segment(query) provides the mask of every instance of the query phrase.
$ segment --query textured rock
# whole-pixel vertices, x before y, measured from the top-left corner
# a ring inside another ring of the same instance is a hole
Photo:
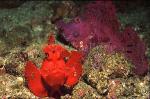
[[[103,47],[105,46],[98,46],[94,48],[93,48],[88,55],[87,60],[85,62],[85,69],[93,68],[96,69],[101,72],[101,71],[106,72],[109,74],[107,75],[118,77],[127,77],[129,73],[130,75],[131,73],[131,71],[134,66],[123,54],[115,52],[114,53],[110,53],[105,50],[107,49]]]

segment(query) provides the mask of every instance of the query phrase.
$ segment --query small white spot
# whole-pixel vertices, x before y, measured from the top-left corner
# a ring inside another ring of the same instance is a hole
[[[145,84],[142,82],[141,81],[140,86],[143,86]]]
[[[112,81],[112,84],[115,85],[116,84],[115,81]]]
[[[83,41],[79,41],[81,42],[78,44],[80,44],[80,48],[84,47],[83,46]]]

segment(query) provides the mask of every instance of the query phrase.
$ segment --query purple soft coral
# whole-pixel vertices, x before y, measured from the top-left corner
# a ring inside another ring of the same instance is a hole
[[[64,38],[71,43],[74,47],[83,51],[86,53],[88,52],[90,48],[92,48],[97,45],[101,43],[101,42],[108,43],[112,41],[113,42],[114,42],[118,39],[114,39],[116,38],[116,35],[114,35],[115,32],[119,30],[119,26],[120,26],[116,16],[116,14],[114,6],[111,1],[94,1],[84,6],[85,12],[84,10],[83,14],[68,23],[64,23],[63,21],[59,21],[56,23],[58,27],[62,29],[64,33],[63,34]]]
[[[143,42],[140,39],[135,31],[129,27],[126,28],[122,33],[119,31],[120,25],[116,16],[116,13],[115,8],[111,1],[94,1],[84,6],[84,12],[73,20],[71,22],[65,23],[61,20],[56,23],[57,27],[64,31],[61,33],[67,41],[68,41],[76,48],[84,52],[85,54],[86,55],[90,49],[100,44],[104,44],[109,52],[120,51],[118,52],[123,52],[126,56],[126,57],[132,61],[135,66],[134,72],[139,75],[141,75],[145,73],[148,69],[148,65],[147,60],[145,57],[145,46]]]
[[[98,0],[100,1],[96,0],[98,1],[94,1],[90,3],[87,5],[85,5],[84,9],[86,9],[84,13],[84,14],[81,15],[80,17],[81,17],[86,21],[92,22],[90,23],[93,24],[97,23],[95,24],[99,23],[97,24],[102,23],[100,24],[105,25],[110,26],[108,27],[116,31],[119,30],[120,23],[119,23],[117,18],[116,15],[115,7],[112,3],[111,1],[105,0],[107,1],[103,0]]]
[[[130,59],[131,61],[132,59],[132,61],[135,66],[134,72],[137,74],[144,74],[148,69],[148,63],[147,59],[145,55],[146,48],[144,42],[141,40],[140,39],[135,31],[130,27],[126,27],[123,33],[122,32],[121,42],[123,46],[122,51],[125,53],[126,57]]]

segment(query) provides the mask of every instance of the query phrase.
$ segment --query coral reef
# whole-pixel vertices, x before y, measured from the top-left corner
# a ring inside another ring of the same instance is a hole
[[[115,52],[117,53],[111,53],[107,52],[106,48],[104,46],[100,45],[92,49],[88,55],[87,59],[85,63],[85,65],[87,65],[85,68],[85,69],[90,67],[88,67],[88,66],[92,66],[93,68],[98,70],[99,71],[104,71],[108,73],[108,75],[118,76],[123,77],[124,75],[124,77],[128,75],[130,72],[131,74],[131,69],[133,68],[133,64],[130,64],[132,63],[128,60],[127,59],[123,54]]]
[[[67,17],[71,17],[69,18],[77,16],[79,11],[79,6],[75,5],[75,2],[71,1],[60,1],[62,2],[57,2],[52,4],[53,8],[52,6],[54,13],[51,19],[52,23],[54,23],[58,20],[63,18],[67,20]]]
[[[74,95],[66,95],[61,97],[61,99],[81,99],[79,98],[86,99],[96,99],[94,98],[98,99],[102,99],[102,96],[98,95],[98,94],[95,89],[92,88],[92,87],[81,81],[73,88],[73,90],[72,94]]]
[[[90,85],[96,89],[98,93],[102,95],[107,94],[108,91],[111,91],[111,89],[109,89],[110,81],[111,79],[120,77],[122,78],[126,78],[131,71],[131,67],[132,67],[130,62],[125,59],[125,57],[119,53],[109,54],[103,46],[98,46],[94,48],[93,48],[90,52],[87,59],[84,64],[86,72],[85,74],[87,79],[85,79]]]
[[[132,70],[137,67],[138,72],[144,72],[147,68],[143,67],[146,61],[140,62],[142,60],[146,60],[144,55],[145,51],[145,47],[148,47],[146,54],[148,57],[150,59],[150,37],[149,33],[150,29],[149,14],[149,6],[141,6],[137,6],[136,2],[131,2],[125,1],[131,5],[126,5],[125,9],[123,8],[124,12],[115,11],[114,4],[117,8],[116,3],[117,1],[102,1],[96,4],[95,1],[64,1],[52,1],[27,1],[19,6],[15,6],[5,7],[8,9],[0,9],[0,19],[1,23],[0,28],[0,98],[5,99],[10,98],[27,99],[31,98],[35,99],[39,99],[39,97],[35,96],[28,87],[28,83],[24,77],[24,67],[27,59],[33,61],[36,65],[36,69],[41,68],[43,60],[46,56],[42,49],[45,45],[50,32],[54,33],[56,40],[56,44],[61,46],[70,52],[76,48],[80,50],[85,51],[87,56],[85,59],[83,66],[83,75],[77,84],[70,88],[65,85],[59,89],[64,93],[58,98],[65,99],[110,99],[114,98],[119,99],[149,99],[150,95],[149,94],[150,90],[149,86],[150,84],[149,73],[141,76],[135,76]],[[56,99],[53,97],[45,97],[41,99]],[[141,1],[140,5],[144,3],[147,5],[149,5],[148,2]],[[122,7],[119,2],[123,1],[118,1],[119,7]],[[58,36],[64,36],[63,40]],[[146,44],[143,44],[142,38],[145,42],[146,40]],[[148,61],[149,63],[148,68],[150,68],[150,60]],[[53,39],[49,39],[50,42],[53,42]],[[63,19],[63,21],[58,21],[58,19]],[[72,58],[72,62],[77,59]],[[36,87],[39,84],[34,83]],[[64,41],[64,39],[68,40],[69,42]],[[127,24],[130,27],[126,28]],[[58,27],[63,29],[56,29]],[[64,59],[67,61],[68,57]],[[99,7],[94,5],[100,5]],[[57,34],[59,30],[61,32]],[[131,30],[131,25],[133,27]],[[53,22],[56,24],[52,24]]]
[[[54,25],[52,25],[50,21],[50,17],[52,16],[52,9],[49,9],[49,5],[50,6],[52,2],[34,2],[30,1],[32,2],[27,2],[21,5],[20,7],[12,9],[6,9],[0,10],[1,15],[0,16],[0,20],[2,25],[0,27],[0,44],[4,45],[2,46],[7,46],[6,50],[1,51],[0,53],[1,55],[7,53],[7,51],[8,51],[16,47],[24,47],[29,45],[34,41],[38,39],[40,39],[37,41],[44,40],[45,35],[47,35],[51,29],[51,31],[52,31],[56,30],[54,29]],[[37,8],[41,7],[40,8],[40,9]],[[4,47],[1,49],[2,50]],[[46,6],[43,6],[44,5]]]
[[[124,56],[124,55],[119,53],[115,53],[111,54],[106,51],[103,46],[100,45],[92,49],[89,54],[87,60],[86,60],[84,65],[85,71],[83,80],[89,85],[97,91],[100,96],[106,97],[109,99],[115,98],[119,99],[124,98],[133,98],[133,97],[145,99],[147,96],[148,98],[149,87],[148,89],[149,79],[147,74],[144,78],[140,78],[137,76],[133,75],[133,72],[130,70],[132,69],[134,65],[128,60]]]
[[[1,81],[0,90],[0,96],[2,99],[5,98],[3,99],[7,98],[5,99],[10,98],[25,98],[25,99],[29,98],[33,98],[37,99],[37,97],[32,94],[24,85],[24,81],[22,77],[18,78],[20,77],[16,77],[12,75],[6,74],[2,75],[0,75],[0,83]]]

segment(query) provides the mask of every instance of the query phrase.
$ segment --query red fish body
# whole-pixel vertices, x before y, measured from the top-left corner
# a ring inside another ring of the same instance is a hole
[[[52,97],[55,92],[61,94],[60,88],[61,86],[65,86],[69,88],[74,86],[78,81],[82,74],[82,67],[81,62],[82,56],[80,52],[74,51],[70,52],[61,46],[56,44],[51,44],[53,43],[49,42],[49,45],[45,46],[43,50],[47,56],[43,61],[41,68],[39,69],[30,61],[27,62],[25,69],[25,76],[27,80],[29,89],[37,96],[42,97],[49,96],[50,94]],[[52,38],[51,36],[50,38]]]

